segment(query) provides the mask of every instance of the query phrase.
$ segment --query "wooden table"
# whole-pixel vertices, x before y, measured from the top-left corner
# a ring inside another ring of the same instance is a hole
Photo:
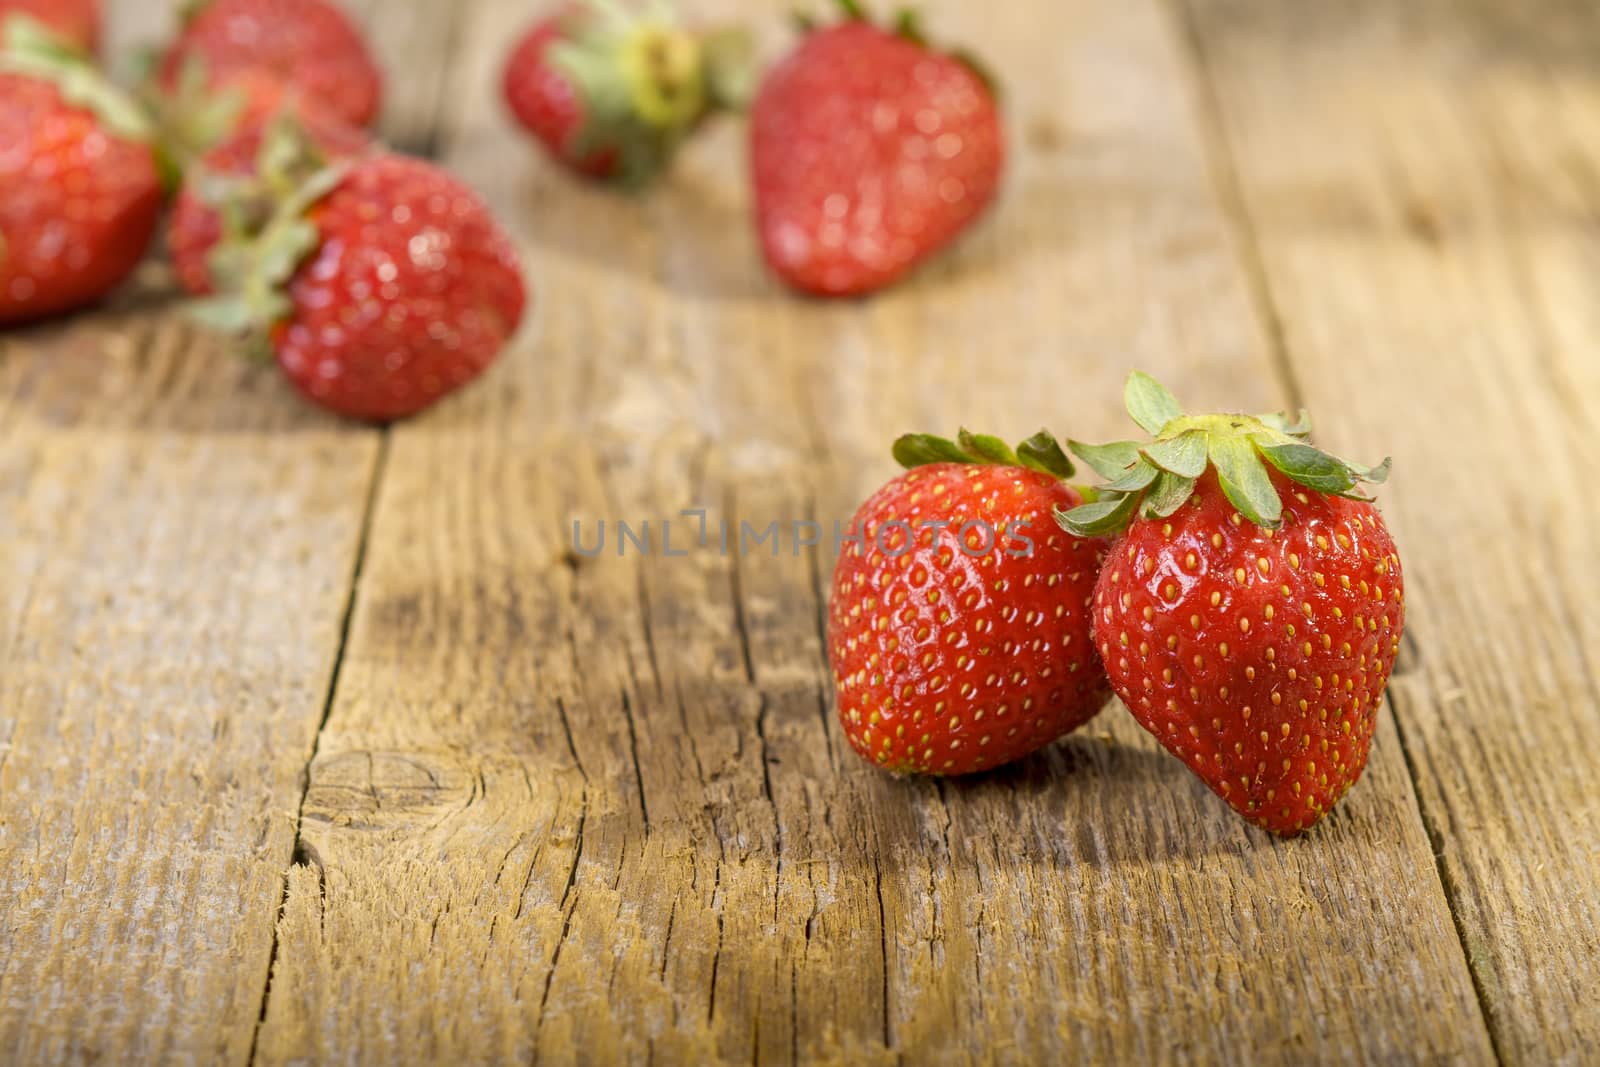
[[[534,5],[523,0],[366,0],[368,22],[392,74],[385,133],[403,148],[434,154],[482,189],[519,237],[538,298],[531,324],[487,379],[422,418],[382,431],[325,418],[180,317],[159,266],[102,312],[0,338],[0,1060],[8,1063],[963,1062],[1600,1063],[1600,513],[1593,483],[1600,427],[1600,9],[1585,0],[1051,0],[927,4],[937,34],[977,44],[1005,78],[1015,157],[1002,209],[950,257],[872,302],[830,305],[790,298],[763,275],[748,219],[741,124],[719,123],[649,197],[623,199],[561,177],[507,127],[494,92],[501,56]],[[1328,446],[1397,467],[1381,501],[1405,556],[1411,628],[1365,779],[1316,832],[1285,842],[1248,828],[1114,706],[1081,733],[1019,766],[970,781],[893,780],[852,756],[837,730],[820,631],[829,552],[573,553],[572,523],[659,520],[702,506],[712,522],[840,522],[891,469],[887,443],[903,429],[1118,434],[1120,381],[1132,366],[1158,374],[1194,405],[1313,408]],[[705,16],[765,10],[767,55],[783,44],[782,2],[705,1]],[[159,33],[159,16],[123,0],[116,38]]]

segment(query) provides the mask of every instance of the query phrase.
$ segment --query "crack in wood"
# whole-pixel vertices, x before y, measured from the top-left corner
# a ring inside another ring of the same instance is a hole
[[[379,440],[367,481],[368,491],[363,507],[361,525],[348,582],[348,591],[322,710],[301,775],[302,790],[297,807],[290,867],[282,874],[282,889],[274,916],[272,938],[256,1022],[246,1060],[248,1064],[255,1064],[261,1031],[266,1022],[272,987],[272,976],[277,964],[280,948],[279,926],[288,903],[291,872],[297,856],[316,854],[301,837],[305,816],[305,804],[310,791],[314,764],[320,749],[322,736],[331,715],[346,654],[379,493],[389,449],[388,431],[384,431]],[[326,911],[326,875],[318,858],[319,886],[322,894],[319,922]]]

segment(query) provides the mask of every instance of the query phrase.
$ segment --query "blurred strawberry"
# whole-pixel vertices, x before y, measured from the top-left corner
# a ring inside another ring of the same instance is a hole
[[[631,185],[642,185],[663,171],[690,132],[714,110],[739,106],[747,94],[750,43],[739,31],[693,33],[679,26],[658,4],[647,16],[633,16],[606,0],[568,4],[535,24],[514,48],[504,72],[503,88],[507,103],[520,124],[537,137],[556,159],[580,175]]]
[[[964,54],[933,49],[912,17],[904,14],[892,29],[867,21],[857,0],[840,0],[845,19],[814,31],[765,78],[751,111],[751,156],[758,228],[767,262],[779,277],[802,292],[828,296],[860,296],[891,285],[968,229],[997,195],[1004,162],[1003,130],[994,93],[984,76]]]
[[[316,154],[291,120],[274,123],[261,147],[261,181],[240,185],[245,199],[222,207],[224,220],[248,220],[248,230],[217,245],[209,260],[218,293],[199,307],[209,322],[265,341],[285,375],[309,400],[342,416],[384,422],[419,412],[483,372],[497,357],[522,317],[527,297],[513,245],[478,196],[447,173],[423,161],[383,151],[318,168],[305,165]],[[248,199],[260,189],[273,194],[268,203]]]
[[[257,71],[293,86],[343,120],[356,126],[370,125],[379,111],[382,79],[363,39],[343,12],[327,0],[202,0],[189,8],[182,31],[161,60],[160,79],[165,90],[174,91],[186,76],[185,67],[197,69],[207,85],[223,86],[245,71]]]
[[[26,16],[12,14],[6,21],[0,59],[0,222],[0,324],[27,321],[89,305],[121,282],[140,261],[155,229],[162,203],[162,189],[152,142],[153,129],[137,106],[102,78],[75,47]]]

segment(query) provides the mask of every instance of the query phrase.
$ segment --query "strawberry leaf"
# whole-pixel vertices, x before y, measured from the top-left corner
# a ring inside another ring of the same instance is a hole
[[[1123,475],[1104,487],[1104,491],[1116,493],[1136,493],[1148,487],[1156,480],[1160,473],[1159,469],[1141,456]]]
[[[1140,371],[1133,371],[1129,376],[1125,386],[1124,397],[1127,410],[1137,424],[1151,435],[1159,435],[1168,423],[1182,416],[1183,412],[1173,395],[1152,377]]]
[[[1243,516],[1260,527],[1275,527],[1281,519],[1281,501],[1269,478],[1253,443],[1243,437],[1212,434],[1208,451],[1211,462],[1216,468],[1219,483],[1226,497]]]
[[[1121,529],[1131,517],[1138,502],[1138,496],[1108,493],[1094,502],[1082,505],[1069,511],[1058,508],[1054,510],[1053,515],[1058,524],[1069,533],[1081,537],[1095,537],[1109,534]]]
[[[1139,458],[1139,446],[1132,441],[1116,442],[1104,445],[1094,445],[1072,440],[1067,444],[1071,451],[1102,477],[1112,480],[1122,477]]]
[[[1311,431],[1312,426],[1309,414],[1302,410],[1297,413],[1295,420],[1291,422],[1285,413],[1266,414],[1257,417],[1260,422],[1272,429],[1291,437],[1303,437],[1308,435]]]
[[[1018,458],[1011,448],[1005,442],[994,436],[973,434],[964,428],[958,432],[958,445],[964,453],[984,463],[1002,465],[1018,465]]]
[[[1156,442],[1141,449],[1144,456],[1163,470],[1184,478],[1194,479],[1204,472],[1207,461],[1207,433],[1199,430],[1189,430],[1174,438]]]
[[[1167,518],[1176,512],[1192,495],[1197,482],[1197,478],[1180,476],[1169,471],[1163,471],[1143,499],[1142,510],[1147,517],[1158,518]]]
[[[903,466],[909,468],[939,463],[955,463],[1021,467],[1044,473],[1061,480],[1073,477],[1075,469],[1054,436],[1043,429],[1013,449],[997,436],[973,433],[963,428],[955,441],[928,434],[909,434],[898,438],[893,447],[894,458]],[[1085,499],[1091,494],[1084,489]]]
[[[1075,475],[1076,469],[1053,435],[1044,429],[1020,444],[1016,450],[1021,465],[1064,480]]]
[[[909,7],[898,12],[895,17],[894,30],[897,36],[920,46],[928,45],[928,39],[922,27],[920,13],[916,10]]]
[[[930,434],[907,434],[897,439],[893,446],[893,455],[896,461],[908,469],[939,463],[968,463],[970,458],[953,442]]]
[[[1324,493],[1343,494],[1356,487],[1356,478],[1348,465],[1339,459],[1309,445],[1288,445],[1260,446],[1260,451],[1273,466],[1297,483]]]

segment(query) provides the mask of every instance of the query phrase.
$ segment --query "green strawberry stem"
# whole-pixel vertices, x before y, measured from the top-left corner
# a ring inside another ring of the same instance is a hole
[[[141,92],[141,101],[154,118],[158,138],[164,152],[182,171],[192,168],[203,154],[233,134],[247,105],[245,90],[233,85],[211,86],[203,57],[191,55],[185,57],[179,68],[176,84],[170,91],[163,89],[156,78],[147,79]]]
[[[1049,430],[1041,430],[1013,448],[997,437],[972,433],[963,428],[955,441],[929,434],[906,434],[897,439],[893,447],[894,459],[908,469],[938,463],[955,463],[1021,467],[1040,472],[1066,483],[1076,475],[1076,468]],[[1096,489],[1070,483],[1085,501],[1096,500]]]
[[[0,24],[0,72],[19,74],[53,83],[65,102],[91,111],[108,131],[126,140],[148,143],[153,139],[154,125],[135,101],[104,77],[86,53],[33,18],[19,13],[10,13]]]
[[[1122,441],[1098,446],[1070,440],[1070,450],[1107,481],[1094,500],[1068,512],[1056,512],[1058,524],[1080,537],[1120,533],[1138,513],[1148,518],[1168,518],[1191,497],[1201,476],[1213,469],[1223,493],[1243,517],[1264,528],[1275,528],[1281,522],[1282,502],[1267,470],[1270,465],[1294,482],[1316,492],[1367,501],[1359,485],[1384,483],[1390,473],[1391,459],[1367,469],[1309,445],[1310,420],[1303,411],[1294,420],[1282,414],[1185,414],[1172,394],[1149,375],[1136,370],[1129,375],[1123,396],[1132,419],[1154,439],[1147,442]]]
[[[642,14],[632,13],[615,0],[587,0],[586,11],[571,21],[566,39],[550,47],[550,62],[572,81],[585,108],[585,121],[573,144],[579,153],[614,145],[619,152],[618,183],[628,187],[639,187],[661,172],[691,131],[713,112],[741,109],[753,93],[755,67],[752,40],[742,29],[724,28],[695,34],[683,28],[664,2],[656,1]]]
[[[220,213],[223,235],[207,260],[217,295],[196,301],[191,308],[193,316],[211,327],[243,336],[260,351],[271,326],[293,310],[285,288],[302,261],[316,248],[321,236],[308,216],[314,205],[334,189],[348,172],[348,164],[330,164],[302,129],[291,108],[276,115],[263,138],[254,175],[241,178],[202,173],[196,179],[201,196]]]

